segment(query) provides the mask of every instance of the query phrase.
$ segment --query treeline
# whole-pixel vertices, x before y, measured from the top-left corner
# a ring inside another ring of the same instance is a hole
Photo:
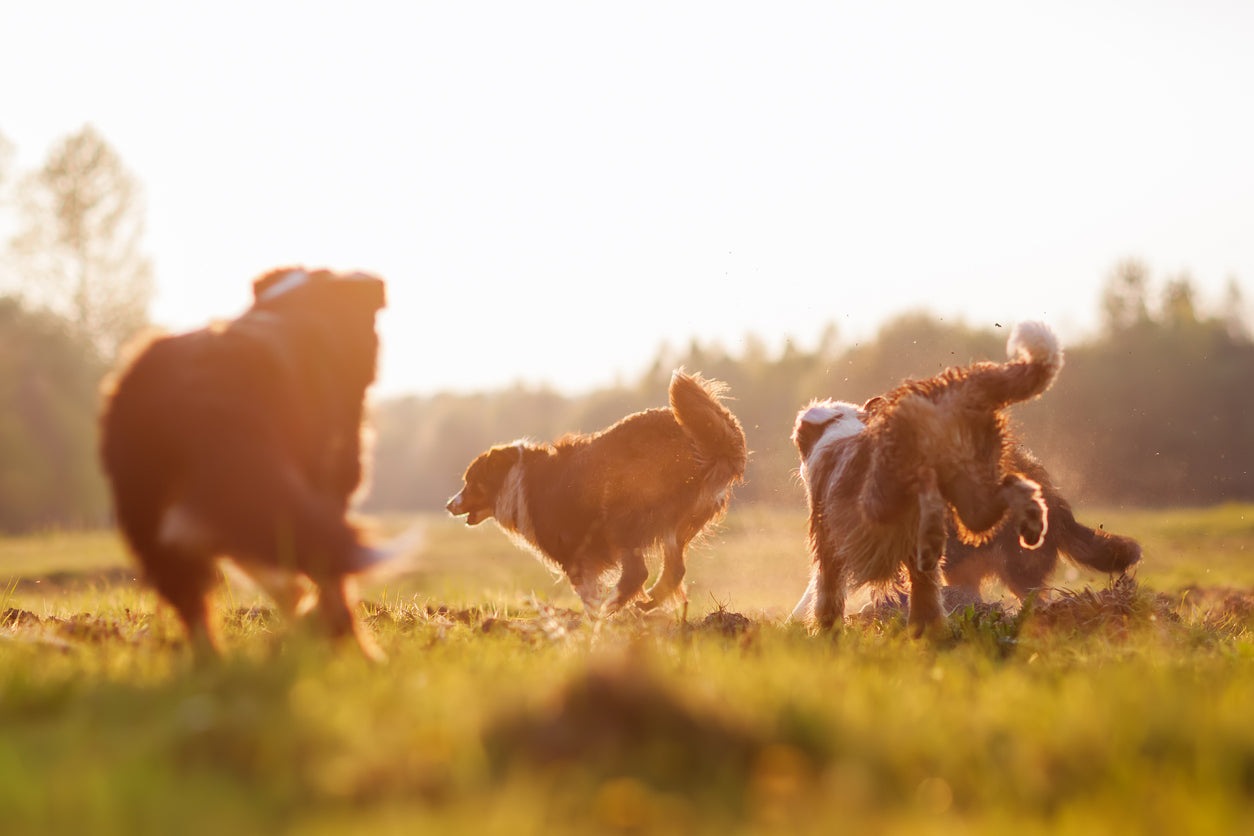
[[[804,499],[796,478],[797,456],[789,438],[796,412],[812,398],[832,396],[859,402],[909,377],[927,376],[949,365],[1002,358],[1009,325],[979,329],[914,312],[885,324],[872,341],[842,347],[831,333],[813,351],[790,347],[776,357],[751,338],[739,354],[693,343],[685,351],[660,351],[652,367],[631,384],[569,398],[546,390],[518,388],[480,394],[401,397],[376,404],[372,487],[363,507],[373,511],[436,510],[458,489],[465,466],[486,447],[525,436],[545,441],[571,431],[595,431],[632,412],[664,404],[671,370],[679,366],[725,381],[752,451],[746,483],[737,490],[738,501],[800,505]],[[1234,287],[1222,315],[1199,316],[1186,285],[1163,295],[1172,304],[1148,305],[1145,288],[1132,292],[1113,279],[1103,299],[1107,321],[1099,337],[1067,346],[1066,365],[1056,385],[1040,399],[1011,410],[1020,434],[1077,502],[1147,506],[1196,505],[1254,497],[1254,350]],[[109,522],[109,503],[96,455],[99,384],[108,366],[95,341],[68,317],[0,295],[0,531],[8,533],[51,527],[100,525]]]
[[[55,145],[40,168],[14,176],[12,146],[0,134],[0,208],[17,223],[0,257],[0,532],[106,524],[109,519],[108,495],[95,456],[99,384],[123,340],[145,323],[153,286],[151,265],[142,251],[143,207],[139,186],[104,139],[89,125]],[[1202,314],[1188,276],[1169,278],[1153,293],[1145,264],[1128,260],[1111,271],[1100,298],[1104,327],[1088,341],[1067,346],[1067,364],[1056,386],[1041,399],[1013,411],[1022,436],[1076,501],[1144,505],[1202,504],[1231,499],[1254,499],[1254,353],[1238,285],[1233,280],[1218,312]],[[796,411],[815,396],[861,401],[911,377],[929,376],[945,366],[1003,357],[1008,326],[978,329],[915,312],[888,323],[866,344],[841,346],[832,327],[816,349],[792,347],[773,357],[759,340],[748,339],[739,355],[694,343],[684,351],[660,351],[654,364],[633,383],[576,397],[523,388],[466,396],[444,394],[393,399],[377,405],[373,484],[365,506],[368,510],[436,510],[457,490],[464,467],[484,448],[521,437],[548,440],[569,432],[598,430],[634,411],[665,404],[670,371],[680,366],[729,383],[733,409],[745,428],[752,455],[739,501],[799,504],[802,500],[790,435]]]
[[[1240,293],[1234,282],[1221,315],[1200,316],[1187,277],[1167,282],[1159,305],[1150,305],[1145,267],[1129,261],[1112,273],[1102,299],[1105,326],[1099,337],[1067,347],[1066,365],[1056,385],[1040,399],[1011,410],[1020,437],[1043,460],[1075,502],[1147,506],[1194,505],[1254,497],[1254,348],[1241,316]],[[978,329],[915,312],[886,323],[872,342],[839,348],[831,338],[811,352],[791,347],[775,358],[752,341],[740,356],[694,344],[681,354],[660,353],[652,368],[634,384],[569,399],[549,391],[520,388],[475,396],[406,397],[382,403],[376,409],[376,460],[372,492],[365,507],[376,510],[437,509],[458,489],[465,466],[487,446],[524,437],[547,441],[569,431],[596,431],[632,411],[664,405],[671,368],[681,366],[727,382],[752,453],[745,484],[736,491],[739,502],[802,503],[791,431],[796,412],[815,396],[860,402],[910,377],[928,376],[945,367],[983,359],[1004,360],[1009,326]]]

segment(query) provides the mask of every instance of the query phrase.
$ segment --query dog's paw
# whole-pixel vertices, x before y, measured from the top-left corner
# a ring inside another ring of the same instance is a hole
[[[641,612],[650,612],[665,603],[665,601],[657,598],[647,596],[634,601],[634,607]]]
[[[911,635],[915,638],[938,638],[946,632],[946,623],[942,609],[939,595],[916,595],[912,593],[910,598],[907,622]]]
[[[1048,525],[1048,510],[1038,488],[1032,499],[1026,506],[1020,519],[1019,532],[1019,542],[1022,547],[1031,550],[1035,550],[1043,544]]]
[[[1048,511],[1040,486],[1034,481],[1018,475],[1009,475],[1003,484],[1003,495],[1009,507],[1013,524],[1016,526],[1021,547],[1031,550],[1037,549],[1043,544],[1048,525]]]

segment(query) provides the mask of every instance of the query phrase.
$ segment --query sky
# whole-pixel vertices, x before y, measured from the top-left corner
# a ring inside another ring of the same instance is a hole
[[[158,280],[152,318],[171,329],[194,328],[247,307],[251,278],[275,266],[296,264],[375,272],[389,282],[378,391],[383,396],[547,385],[571,393],[638,378],[665,345],[682,349],[693,339],[737,353],[751,335],[773,348],[814,346],[829,323],[847,344],[866,338],[894,314],[923,309],[979,327],[1031,318],[1047,321],[1068,341],[1094,333],[1102,280],[1124,257],[1145,260],[1157,282],[1188,271],[1205,305],[1218,306],[1230,278],[1254,292],[1254,5],[1243,0],[1057,0],[1035,4],[962,0],[634,2],[375,2],[42,0],[6,6],[0,25],[0,131],[16,147],[19,170],[35,169],[57,142],[90,122],[119,154],[145,190],[146,248]]]

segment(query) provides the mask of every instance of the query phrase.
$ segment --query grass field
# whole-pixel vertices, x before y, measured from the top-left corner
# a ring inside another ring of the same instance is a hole
[[[953,614],[948,636],[928,643],[909,639],[899,616],[855,616],[839,638],[815,638],[784,620],[806,584],[807,564],[802,513],[741,507],[691,556],[688,610],[591,624],[580,616],[571,590],[489,524],[473,529],[433,516],[412,566],[368,588],[367,619],[391,660],[378,667],[290,632],[251,591],[232,587],[221,596],[231,654],[221,665],[196,670],[187,661],[175,619],[134,578],[125,554],[113,534],[63,534],[0,540],[0,833],[422,833],[475,834],[912,832],[917,833],[1254,833],[1254,563],[1254,505],[1199,510],[1081,513],[1082,520],[1140,538],[1146,556],[1132,583],[1061,570],[1052,599],[1021,611],[988,606]]]

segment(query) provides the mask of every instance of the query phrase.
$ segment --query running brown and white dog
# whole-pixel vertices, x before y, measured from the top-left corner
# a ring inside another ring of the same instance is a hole
[[[900,580],[903,563],[909,580],[909,625],[917,635],[942,620],[940,561],[951,525],[964,542],[981,543],[1008,514],[1007,526],[1027,549],[1038,547],[1047,533],[1047,510],[1038,483],[1009,468],[1013,445],[1002,410],[1011,404],[1038,396],[1052,384],[1063,364],[1062,350],[1052,332],[1041,323],[1025,322],[1014,329],[1006,347],[1011,360],[1002,364],[986,362],[946,370],[933,378],[907,382],[862,406],[833,400],[814,402],[800,412],[793,429],[810,508],[809,540],[814,561],[811,584],[798,609],[826,630],[843,619],[848,589],[868,585],[887,585]]]
[[[1048,527],[1043,541],[1035,550],[1025,547],[1013,525],[1000,525],[990,539],[980,544],[965,542],[951,525],[941,569],[946,585],[942,590],[945,608],[951,608],[981,601],[981,585],[986,579],[998,580],[1021,601],[1029,594],[1045,589],[1061,557],[1100,572],[1122,574],[1141,560],[1141,547],[1134,539],[1087,527],[1077,520],[1069,502],[1060,492],[1045,467],[1022,445],[1016,444],[1010,454],[1009,469],[1039,484],[1047,509]],[[790,617],[798,621],[806,617],[814,599],[814,585],[812,581]]]
[[[273,271],[254,281],[254,304],[236,320],[184,334],[157,338],[146,345],[106,388],[102,424],[101,458],[113,493],[118,524],[152,585],[179,614],[199,658],[219,653],[218,628],[209,597],[219,577],[217,559],[225,556],[270,592],[282,609],[296,616],[316,605],[327,631],[334,637],[353,637],[367,655],[379,659],[379,648],[358,620],[353,576],[379,562],[385,554],[364,544],[362,535],[347,519],[348,505],[362,478],[361,438],[365,392],[375,378],[378,346],[374,316],[385,304],[384,281],[373,276],[291,268]]]
[[[649,610],[677,595],[683,600],[687,545],[729,506],[732,485],[742,480],[747,458],[745,436],[737,420],[720,401],[723,385],[675,371],[669,386],[669,406],[632,414],[597,434],[567,436],[551,444],[516,443],[494,447],[476,458],[464,474],[464,487],[447,503],[447,511],[474,526],[491,516],[511,536],[563,571],[591,614],[611,613],[645,595],[639,607]],[[645,553],[660,545],[663,569],[648,593],[642,591],[648,575]],[[600,578],[617,567],[622,570],[613,597],[602,605]]]
[[[1141,560],[1141,548],[1135,540],[1083,525],[1076,519],[1070,504],[1057,488],[1045,467],[1021,445],[1015,445],[1011,452],[1008,467],[1040,485],[1048,511],[1049,524],[1043,543],[1034,550],[1025,549],[1011,526],[1003,526],[985,543],[978,545],[965,542],[952,531],[946,545],[943,572],[947,584],[959,590],[962,600],[979,600],[980,588],[985,578],[994,578],[1001,581],[1009,591],[1021,600],[1029,594],[1046,586],[1061,556],[1098,571],[1108,573],[1122,573]]]

